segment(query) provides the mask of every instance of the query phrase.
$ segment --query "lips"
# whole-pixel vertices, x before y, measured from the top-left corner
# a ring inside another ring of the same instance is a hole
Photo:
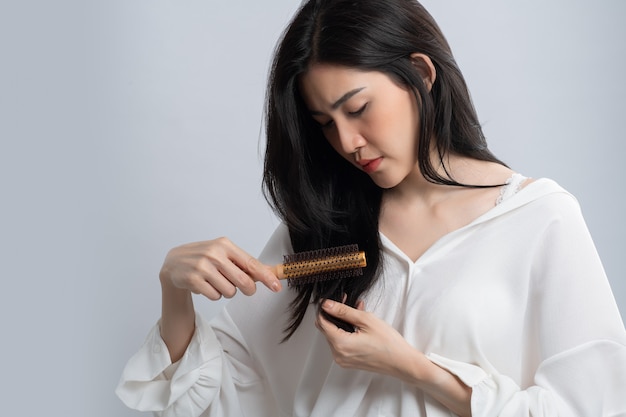
[[[370,159],[361,159],[357,162],[366,173],[371,173],[375,171],[378,167],[382,161],[383,157],[378,157],[380,158]]]

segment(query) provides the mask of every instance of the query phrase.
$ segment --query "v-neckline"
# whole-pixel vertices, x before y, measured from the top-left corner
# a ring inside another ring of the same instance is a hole
[[[446,233],[433,242],[415,261],[401,249],[399,247],[395,242],[386,236],[383,232],[378,231],[384,246],[388,247],[393,252],[399,256],[408,263],[414,266],[424,262],[423,260],[432,252],[446,240],[448,240],[451,236],[461,232],[465,229],[471,227],[481,216],[470,223],[454,230]]]
[[[531,186],[540,180],[535,180],[522,188],[517,192],[491,208],[465,225],[444,234],[434,241],[415,261],[396,245],[396,243],[379,230],[379,234],[383,243],[383,246],[387,246],[391,251],[395,253],[408,263],[413,266],[423,263],[426,258],[438,247],[442,245],[453,236],[462,232],[474,226],[500,214],[501,210],[503,212],[510,210],[507,203],[511,200],[515,200],[515,197]]]

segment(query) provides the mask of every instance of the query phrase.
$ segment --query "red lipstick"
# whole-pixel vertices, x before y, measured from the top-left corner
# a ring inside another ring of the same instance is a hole
[[[383,157],[378,157],[380,158],[370,159],[361,159],[357,162],[365,172],[369,174],[377,170],[377,169],[382,161]]]

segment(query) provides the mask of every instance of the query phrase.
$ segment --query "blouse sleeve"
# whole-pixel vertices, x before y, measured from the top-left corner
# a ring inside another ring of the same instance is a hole
[[[509,376],[485,371],[483,367],[429,354],[430,360],[454,374],[472,389],[472,417],[553,417],[626,416],[626,333],[614,298],[595,248],[576,202],[571,196],[560,196],[557,213],[548,213],[551,218],[542,234],[542,244],[535,249],[528,306],[532,324],[526,333],[539,342],[533,347],[539,358],[532,384],[522,388]]]
[[[167,348],[160,335],[158,324],[152,329],[141,348],[127,363],[116,391],[119,398],[130,408],[142,411],[152,411],[156,416],[171,417],[175,416],[204,417],[215,417],[229,415],[245,415],[246,404],[255,406],[255,416],[274,416],[272,405],[268,400],[265,384],[258,377],[254,368],[247,365],[244,358],[240,361],[230,355],[224,353],[213,328],[200,315],[196,315],[196,331],[183,357],[176,363],[171,363]]]
[[[153,327],[142,346],[127,362],[116,390],[118,397],[130,408],[142,411],[151,411],[157,416],[213,417],[254,415],[260,417],[273,417],[277,415],[273,397],[251,354],[250,349],[236,324],[232,320],[225,309],[211,324],[196,313],[195,332],[182,358],[177,363],[171,363],[168,349],[161,337],[158,323]],[[285,234],[283,228],[278,228],[263,251],[264,260],[274,258],[270,252],[284,247]]]

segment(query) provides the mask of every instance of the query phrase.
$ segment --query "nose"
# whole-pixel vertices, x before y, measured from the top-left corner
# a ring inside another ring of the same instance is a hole
[[[337,129],[338,141],[342,151],[347,154],[353,154],[356,152],[366,144],[366,140],[357,128],[350,123],[346,122],[337,125]]]

